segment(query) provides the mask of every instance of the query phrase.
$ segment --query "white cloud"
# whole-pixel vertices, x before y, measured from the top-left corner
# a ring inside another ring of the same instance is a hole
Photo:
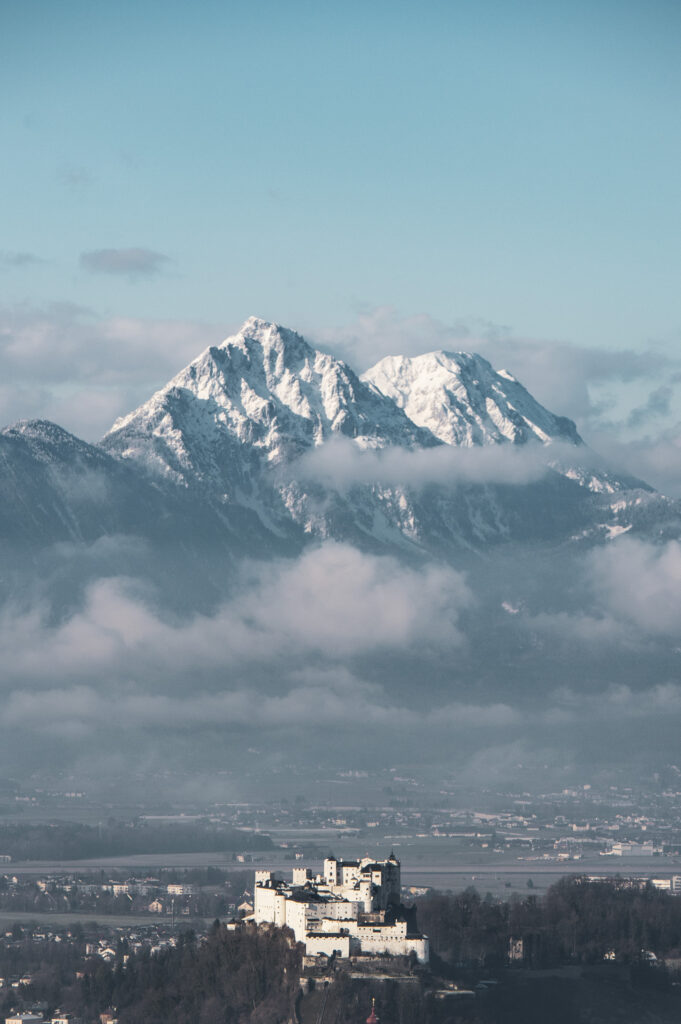
[[[209,345],[217,343],[229,332],[226,328],[189,321],[143,319],[127,317],[100,318],[85,308],[68,304],[55,304],[43,308],[27,305],[0,308],[0,423],[7,424],[18,419],[49,418],[86,439],[97,439],[107,431],[117,417],[131,411]]]
[[[681,544],[675,540],[659,546],[632,538],[623,538],[594,553],[592,563],[594,586],[601,601],[608,612],[625,623],[633,625],[643,633],[652,636],[681,636]]]
[[[390,705],[381,693],[372,693],[373,688],[351,680],[342,686],[336,679],[333,687],[311,685],[292,689],[279,697],[243,689],[220,693],[200,693],[184,697],[146,693],[131,687],[101,692],[90,686],[75,686],[38,692],[14,691],[7,696],[2,724],[9,729],[19,728],[77,739],[88,735],[102,725],[117,729],[158,730],[242,727],[263,730],[304,728],[324,723],[326,728],[350,728],[356,733],[384,730],[417,729],[421,731],[459,732],[464,730],[505,728],[521,724],[524,719],[506,704],[482,706],[457,702],[420,710]]]
[[[0,308],[0,364],[5,378],[59,384],[129,385],[154,378],[163,383],[209,344],[219,342],[222,332],[218,327],[190,321],[150,320],[126,317],[100,318],[86,308],[70,304],[54,304],[44,307],[25,305]]]
[[[666,495],[681,499],[681,422],[655,433],[628,440],[622,438],[617,428],[599,429],[592,434],[592,444],[614,466],[624,468],[633,475],[644,480]]]
[[[568,645],[575,642],[596,649],[618,648],[619,652],[643,647],[655,641],[670,642],[681,636],[681,544],[675,540],[657,544],[624,535],[584,555],[579,569],[578,582],[572,582],[572,590],[580,594],[583,607],[580,611],[562,609],[521,616],[525,628]]]
[[[457,625],[461,611],[470,606],[473,598],[461,574],[439,566],[403,567],[393,558],[363,554],[347,546],[329,542],[294,561],[254,567],[241,580],[235,596],[212,615],[196,616],[188,621],[165,618],[152,610],[148,594],[132,581],[118,579],[100,580],[90,588],[83,608],[66,621],[53,623],[42,608],[4,613],[0,621],[0,656],[3,662],[3,726],[10,730],[25,729],[73,740],[94,736],[99,728],[164,730],[227,727],[298,730],[319,724],[351,732],[379,730],[385,735],[401,730],[436,731],[442,736],[471,729],[510,727],[522,722],[515,710],[502,701],[484,705],[459,697],[405,708],[385,686],[364,679],[349,667],[357,657],[384,651],[394,654],[431,646],[452,652],[464,642]]]
[[[380,450],[360,450],[352,440],[339,436],[308,452],[286,471],[301,480],[314,479],[337,489],[344,489],[355,484],[378,484],[386,487],[423,486],[431,483],[452,484],[525,484],[539,479],[547,473],[550,462],[564,454],[563,446],[553,444],[550,449],[537,445],[517,446],[513,445],[477,446],[469,449],[445,445],[427,449],[410,450],[393,447]],[[575,451],[570,446],[569,453],[574,461]]]
[[[414,643],[446,641],[449,648],[463,642],[456,625],[460,611],[471,604],[472,596],[462,576],[452,569],[430,565],[420,568],[403,567],[393,557],[365,555],[346,545],[330,543],[304,553],[297,561],[252,567],[250,578],[243,578],[239,594],[210,616],[197,616],[184,623],[162,618],[151,609],[146,595],[129,581],[117,579],[100,580],[90,587],[83,609],[63,623],[50,626],[45,609],[35,608],[28,612],[5,610],[0,619],[0,649],[7,686],[13,678],[41,687],[58,677],[84,681],[94,676],[122,681],[205,672],[237,673],[249,665],[290,659],[299,662],[317,658],[322,662],[385,649],[400,650]]]

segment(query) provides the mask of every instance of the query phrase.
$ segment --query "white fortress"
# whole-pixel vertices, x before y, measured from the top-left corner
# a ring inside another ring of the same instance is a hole
[[[325,858],[323,873],[315,876],[306,868],[294,869],[291,883],[285,882],[268,871],[255,871],[254,918],[255,923],[270,923],[291,929],[297,941],[305,944],[307,955],[334,954],[343,957],[365,954],[409,955],[413,952],[421,963],[429,960],[429,944],[426,936],[408,931],[408,923],[400,901],[400,863],[392,853],[388,860],[377,862],[367,856],[358,862]]]

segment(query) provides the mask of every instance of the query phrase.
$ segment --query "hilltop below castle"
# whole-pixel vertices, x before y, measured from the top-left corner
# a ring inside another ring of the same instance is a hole
[[[307,955],[335,955],[345,957],[366,954],[408,955],[413,953],[422,964],[429,960],[429,943],[427,937],[410,928],[410,916],[401,903],[400,863],[393,854],[386,860],[378,862],[369,857],[351,861],[326,858],[323,873],[315,876],[306,868],[294,869],[291,883],[284,881],[268,871],[255,871],[254,919],[256,923],[270,923],[291,929],[297,941],[305,944]]]

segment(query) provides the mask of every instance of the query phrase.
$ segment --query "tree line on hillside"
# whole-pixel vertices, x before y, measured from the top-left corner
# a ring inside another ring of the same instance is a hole
[[[31,967],[32,982],[25,995],[74,1012],[87,1023],[113,1007],[121,1024],[284,1024],[295,1019],[314,1024],[324,1003],[324,1023],[350,1024],[367,1018],[371,996],[375,994],[380,1017],[389,1024],[450,1024],[454,1021],[506,1022],[548,1020],[561,1024],[581,1019],[576,1008],[584,993],[591,1000],[588,977],[579,973],[563,979],[560,993],[554,977],[541,989],[543,974],[529,978],[530,971],[498,970],[507,965],[511,939],[522,942],[524,960],[517,965],[534,968],[583,965],[587,972],[606,974],[605,987],[612,990],[605,1003],[617,996],[622,1021],[639,1020],[646,996],[670,1000],[669,1013],[679,1020],[679,998],[664,967],[652,966],[642,951],[653,951],[659,958],[681,956],[681,900],[646,884],[641,887],[619,880],[592,882],[582,878],[567,878],[552,886],[542,899],[532,894],[503,901],[469,890],[456,894],[431,892],[417,902],[419,927],[430,936],[433,953],[430,975],[412,963],[409,984],[354,979],[340,969],[333,985],[300,996],[301,947],[286,929],[248,925],[233,930],[216,921],[202,941],[190,931],[180,932],[176,947],[131,953],[125,940],[119,940],[113,962],[84,956],[84,935],[73,933],[71,950],[66,944],[23,942],[19,933],[0,957],[0,968],[9,974]],[[439,999],[435,992],[447,979],[472,986],[492,972],[502,981],[497,990],[464,1000]],[[640,1016],[625,1015],[630,1002]]]
[[[69,936],[62,932],[57,940],[38,940],[16,923],[0,943],[0,976],[5,980],[0,992],[0,1019],[4,1019],[17,1007],[36,1000],[43,1000],[53,1007],[79,1002],[79,984],[76,975],[82,966],[85,947],[85,935],[81,925],[74,925]],[[28,974],[31,979],[30,985],[22,985],[19,990],[11,987],[10,982],[12,978],[18,979]]]
[[[161,853],[221,852],[267,850],[275,848],[270,836],[220,825],[204,824],[180,825],[118,822],[110,819],[107,823],[94,826],[78,823],[20,824],[3,824],[0,828],[0,854],[10,855],[14,861],[35,860],[65,860]]]
[[[147,952],[129,958],[125,966],[120,962],[114,967],[101,962],[90,964],[81,983],[77,1011],[85,1020],[94,1019],[109,1007],[115,1007],[120,1024],[262,1024],[283,1024],[294,1019],[301,964],[301,949],[290,932],[272,927],[268,929],[244,928],[232,931],[216,921],[204,942],[198,942],[193,932],[181,933],[177,945],[152,956]]]
[[[538,967],[572,963],[594,963],[603,961],[606,955],[620,962],[634,963],[641,958],[642,951],[654,952],[658,957],[681,957],[681,900],[647,883],[641,886],[622,879],[592,881],[579,877],[566,877],[550,887],[542,899],[532,895],[501,901],[490,896],[482,897],[474,888],[455,894],[432,892],[417,901],[419,928],[429,936],[432,950],[450,965],[501,965],[508,959],[511,940],[516,941],[516,955],[528,966]]]

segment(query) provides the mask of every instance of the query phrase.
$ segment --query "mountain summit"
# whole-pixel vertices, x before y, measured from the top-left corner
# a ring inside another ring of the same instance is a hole
[[[149,477],[180,485],[222,509],[244,507],[274,534],[296,538],[333,536],[356,543],[443,550],[515,537],[553,539],[606,530],[612,519],[618,529],[630,528],[627,509],[640,506],[638,481],[624,481],[579,463],[590,458],[573,422],[544,408],[507,370],[498,371],[477,354],[434,352],[413,358],[388,356],[360,378],[345,362],[314,348],[296,332],[254,317],[219,345],[210,347],[137,410],[117,421],[101,443],[106,452],[138,467]],[[554,448],[544,459],[544,470],[521,486],[509,487],[504,473],[473,476],[479,482],[463,484],[441,459],[443,470],[430,488],[410,485],[407,471],[403,480],[381,479],[381,454],[475,447]],[[321,450],[334,438],[349,444],[362,469],[353,487],[352,473],[340,489],[310,472],[304,456]],[[607,494],[636,491],[637,501],[608,502]],[[600,491],[606,497],[595,506],[592,496]]]
[[[510,441],[517,444],[536,439],[545,443],[558,440],[573,444],[582,444],[574,423],[565,417],[556,416],[538,403],[511,373],[505,370],[495,371],[487,360],[475,353],[435,351],[411,358],[400,356],[386,357],[362,375],[362,380],[371,383],[403,409],[413,422],[429,430],[445,444],[463,446],[495,444]]]
[[[475,354],[434,352],[413,358],[392,355],[360,377],[345,362],[314,348],[295,331],[251,317],[236,334],[209,348],[131,414],[118,419],[99,445],[87,445],[49,423],[24,424],[1,432],[0,457],[5,467],[4,534],[38,545],[115,535],[143,537],[146,544],[163,543],[166,554],[176,548],[190,561],[200,546],[204,565],[212,565],[217,549],[232,557],[299,551],[309,540],[332,538],[375,550],[407,551],[456,559],[460,553],[512,540],[550,544],[603,539],[633,529],[657,536],[679,534],[678,506],[637,481],[620,478],[597,464],[571,421],[547,410],[510,374]],[[40,514],[22,515],[24,503]]]
[[[231,496],[238,485],[251,489],[247,477],[257,468],[280,466],[293,460],[337,434],[352,438],[360,448],[375,448],[395,444],[428,447],[438,443],[431,433],[415,425],[393,400],[368,383],[362,382],[348,365],[326,353],[313,349],[301,336],[285,328],[251,316],[237,333],[216,347],[210,347],[149,400],[132,413],[118,420],[103,440],[103,448],[126,459],[133,459],[149,470],[186,484],[200,483]]]

